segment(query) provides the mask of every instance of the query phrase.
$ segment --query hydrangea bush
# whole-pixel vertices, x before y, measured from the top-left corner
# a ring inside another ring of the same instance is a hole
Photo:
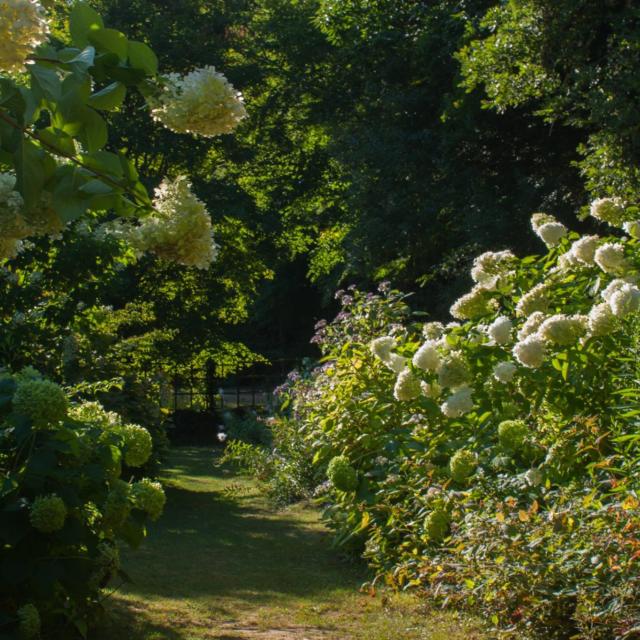
[[[146,523],[159,517],[164,509],[165,497],[161,484],[144,478],[134,483],[120,478],[124,466],[137,467],[145,464],[151,452],[151,437],[143,427],[123,424],[118,415],[104,410],[98,402],[71,403],[59,387],[30,370],[17,375],[2,374],[0,378],[0,471],[3,481],[0,490],[0,563],[3,579],[0,585],[0,622],[4,638],[37,638],[42,630],[45,637],[70,637],[79,631],[86,636],[89,621],[100,601],[102,587],[119,572],[119,547],[124,543],[135,547],[144,539]]]
[[[307,378],[285,388],[283,408],[274,423],[293,420],[314,453],[313,462],[329,479],[319,490],[338,543],[361,549],[381,579],[398,588],[415,587],[432,599],[481,611],[501,637],[605,640],[632,636],[640,625],[639,565],[638,430],[640,307],[640,249],[637,236],[639,209],[613,198],[594,202],[590,213],[602,224],[602,235],[579,236],[547,214],[534,214],[531,227],[547,248],[545,255],[518,258],[509,251],[482,254],[472,264],[473,289],[452,305],[453,323],[420,322],[408,312],[402,296],[383,285],[379,294],[341,293],[343,310],[333,323],[320,327],[316,339],[325,355],[322,364]]]

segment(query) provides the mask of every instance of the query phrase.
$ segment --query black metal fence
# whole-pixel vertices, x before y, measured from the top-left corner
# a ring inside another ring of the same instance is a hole
[[[218,365],[210,362],[204,371],[192,370],[188,376],[174,376],[163,392],[161,402],[162,406],[171,411],[187,409],[197,411],[212,411],[225,409],[268,407],[272,404],[274,389],[284,381],[288,373],[300,363],[290,360],[279,360],[269,364],[256,364],[237,372],[225,370],[224,365]]]

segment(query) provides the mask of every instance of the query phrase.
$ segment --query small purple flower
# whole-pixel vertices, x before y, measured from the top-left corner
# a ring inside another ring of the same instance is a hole
[[[317,331],[326,327],[327,325],[327,320],[325,319],[321,319],[315,324],[314,329]]]

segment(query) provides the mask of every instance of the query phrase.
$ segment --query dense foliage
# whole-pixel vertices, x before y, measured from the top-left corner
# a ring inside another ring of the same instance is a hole
[[[4,374],[0,379],[0,472],[2,479],[0,494],[0,524],[2,584],[0,588],[0,620],[2,638],[39,638],[41,626],[49,637],[72,637],[77,633],[86,634],[102,596],[100,589],[120,573],[119,542],[137,546],[143,539],[147,522],[158,518],[163,510],[165,498],[161,485],[147,478],[132,481],[124,480],[148,461],[152,451],[152,437],[144,427],[124,423],[118,414],[105,411],[98,402],[71,402],[62,389],[32,369],[27,369],[15,376]]]
[[[482,612],[506,638],[628,638],[640,621],[640,604],[637,599],[639,506],[638,497],[638,354],[640,291],[635,284],[640,266],[638,209],[611,198],[593,202],[592,216],[628,231],[630,235],[579,236],[547,214],[534,214],[531,226],[549,249],[547,254],[520,259],[508,251],[481,254],[472,266],[473,289],[454,303],[450,312],[461,322],[417,324],[402,296],[383,285],[379,295],[340,291],[343,310],[333,323],[320,327],[316,338],[325,356],[324,363],[286,388],[282,413],[275,419],[274,434],[283,433],[293,425],[314,456],[306,461],[325,471],[328,483],[316,488],[326,506],[326,519],[336,531],[336,542],[360,550],[383,579],[397,588],[417,587],[443,603],[469,606]]]

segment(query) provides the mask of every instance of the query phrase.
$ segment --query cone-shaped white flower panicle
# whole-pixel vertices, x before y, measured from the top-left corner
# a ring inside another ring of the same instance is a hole
[[[26,60],[35,50],[38,46],[45,42],[49,34],[49,28],[43,7],[37,0],[0,0],[0,71],[14,73],[24,70]]]
[[[568,229],[561,223],[556,221],[554,222],[549,222],[542,225],[537,229],[537,235],[540,237],[547,247],[551,248],[557,246],[562,238],[567,235]]]
[[[589,333],[593,336],[600,336],[607,335],[615,331],[617,324],[617,320],[615,315],[612,311],[608,302],[604,302],[596,305],[591,309],[588,315],[588,321]]]
[[[539,368],[543,364],[545,356],[545,343],[543,339],[536,334],[534,334],[517,343],[513,349],[513,353],[517,360],[523,365],[529,368]]]
[[[180,175],[174,182],[165,180],[156,191],[156,196],[154,200],[155,212],[142,220],[140,226],[131,230],[130,241],[140,252],[149,251],[161,258],[187,266],[193,266],[203,269],[208,268],[215,258],[218,246],[214,243],[211,219],[204,204],[193,194],[188,178]]]
[[[520,342],[529,336],[535,334],[547,317],[542,311],[535,311],[527,319],[518,332],[517,338]]]
[[[512,268],[516,262],[516,258],[512,252],[508,251],[502,251],[500,252],[486,252],[477,257],[474,261],[471,273],[473,280],[487,290],[494,290],[499,286],[513,274]]]
[[[584,236],[574,242],[571,247],[570,252],[575,258],[578,261],[586,265],[593,265],[596,251],[600,240],[599,236],[595,235],[590,235],[588,236]]]
[[[540,283],[524,294],[522,296],[518,302],[516,308],[516,315],[528,317],[536,311],[546,312],[549,307],[549,302],[548,297],[549,289],[548,285],[544,283]]]
[[[424,396],[431,399],[435,399],[439,397],[442,391],[440,385],[436,382],[429,383],[422,381],[420,385],[421,391]]]
[[[611,294],[608,301],[612,312],[617,318],[623,318],[632,313],[637,312],[640,307],[640,289],[634,285],[629,283],[625,283]]]
[[[613,226],[622,226],[625,216],[625,205],[623,200],[619,198],[601,198],[592,202],[590,209],[590,215],[595,218],[601,221],[606,222]]]
[[[493,375],[495,379],[502,383],[506,384],[511,383],[517,371],[517,367],[514,363],[510,362],[501,362],[494,366]]]
[[[445,328],[441,322],[428,322],[423,325],[423,336],[429,340],[438,340],[443,336]]]
[[[487,332],[493,343],[499,345],[504,345],[509,344],[512,340],[513,325],[510,319],[505,316],[500,316],[488,327]]]
[[[636,221],[625,222],[623,226],[625,232],[635,239],[640,239],[640,220],[634,220]]]
[[[407,358],[394,353],[392,353],[387,361],[385,362],[386,366],[394,372],[398,374],[404,370],[407,366],[408,359]]]
[[[481,285],[476,285],[470,292],[460,297],[452,306],[450,312],[453,317],[459,320],[474,320],[490,313],[494,307],[494,303],[487,293],[486,289]]]
[[[390,336],[384,336],[375,339],[369,344],[372,354],[385,363],[390,359],[392,350],[396,347],[396,340]]]
[[[441,411],[446,417],[453,418],[457,418],[469,412],[473,409],[474,405],[472,396],[473,392],[472,387],[464,386],[457,389],[450,395],[446,399],[441,406]]]
[[[242,96],[228,81],[223,74],[217,72],[212,65],[192,71],[184,77],[174,73],[165,76],[165,85],[159,96],[149,99],[152,117],[171,130],[180,133],[190,133],[206,137],[211,137],[232,132],[247,115]]]
[[[428,340],[415,352],[413,359],[413,363],[416,367],[426,371],[434,371],[439,368],[441,361],[441,357],[438,351],[438,342],[435,340]]]
[[[588,326],[588,316],[576,315],[556,314],[546,319],[541,325],[538,331],[538,335],[547,343],[566,346],[573,344],[586,333]]]
[[[420,382],[411,371],[408,367],[399,373],[394,389],[394,397],[400,401],[405,401],[412,400],[418,397],[421,393]]]
[[[606,243],[598,248],[595,253],[594,259],[597,265],[606,273],[616,275],[623,275],[628,270],[629,266],[624,254],[624,246],[619,243]]]
[[[607,302],[610,302],[612,295],[618,291],[626,285],[629,284],[629,281],[619,278],[618,278],[611,281],[607,286],[601,293],[601,297]]]
[[[452,350],[442,362],[438,371],[438,382],[441,387],[456,388],[465,385],[470,379],[471,375],[466,362],[462,353]]]

